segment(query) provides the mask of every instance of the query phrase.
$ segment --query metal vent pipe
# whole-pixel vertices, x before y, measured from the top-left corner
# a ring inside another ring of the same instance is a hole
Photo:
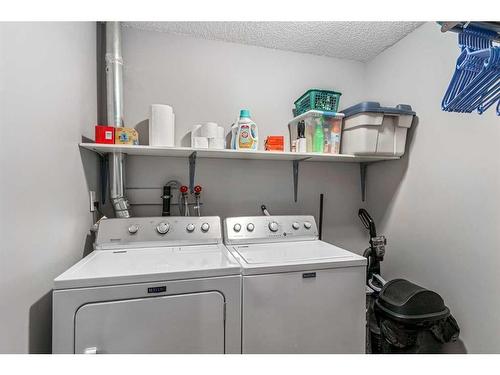
[[[123,114],[123,62],[121,48],[121,27],[120,22],[106,22],[106,53],[105,57],[106,67],[106,83],[107,105],[107,121],[109,126],[120,127],[124,127]],[[110,197],[116,218],[126,218],[130,217],[128,201],[125,196],[125,153],[114,152],[109,155]]]

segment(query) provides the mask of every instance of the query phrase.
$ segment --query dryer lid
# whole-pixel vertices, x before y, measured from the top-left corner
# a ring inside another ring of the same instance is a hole
[[[162,281],[204,277],[213,277],[240,274],[240,268],[237,262],[223,245],[206,245],[204,246],[191,246],[135,249],[109,250],[97,250],[93,252],[55,279],[54,284],[54,289],[59,289],[113,285],[132,283]]]

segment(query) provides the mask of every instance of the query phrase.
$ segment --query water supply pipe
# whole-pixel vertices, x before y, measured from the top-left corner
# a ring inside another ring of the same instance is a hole
[[[123,114],[123,62],[121,50],[121,27],[120,22],[106,22],[106,52],[105,59],[106,69],[107,121],[109,126],[120,127],[124,127]],[[128,201],[125,196],[125,154],[118,152],[113,152],[109,156],[110,196],[116,218],[126,218],[130,217]]]

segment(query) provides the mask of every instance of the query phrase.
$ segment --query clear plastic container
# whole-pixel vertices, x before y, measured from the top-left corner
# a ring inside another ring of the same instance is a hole
[[[290,144],[296,144],[304,142],[301,138],[305,138],[305,148],[297,147],[290,151],[297,152],[305,152],[309,153],[313,152],[320,153],[339,154],[341,141],[342,121],[344,115],[340,113],[315,110],[311,110],[296,117],[289,122]]]

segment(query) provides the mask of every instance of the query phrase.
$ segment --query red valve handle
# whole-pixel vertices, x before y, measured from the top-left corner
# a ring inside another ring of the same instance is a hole
[[[188,191],[188,187],[184,185],[183,184],[180,188],[180,192],[183,193],[187,193]]]
[[[196,185],[194,188],[194,192],[197,194],[201,193],[202,189],[203,188],[199,185]]]

